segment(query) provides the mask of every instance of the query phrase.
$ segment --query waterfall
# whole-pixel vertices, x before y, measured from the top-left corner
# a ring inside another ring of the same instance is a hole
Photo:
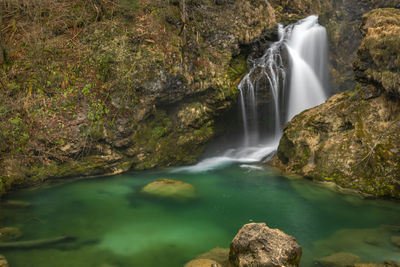
[[[324,102],[327,98],[327,92],[329,82],[327,34],[325,28],[318,24],[318,16],[312,15],[294,24],[284,27],[280,24],[278,30],[279,36],[279,40],[271,45],[266,51],[263,56],[254,62],[250,70],[240,83],[238,87],[240,95],[240,107],[242,111],[244,130],[244,145],[259,143],[259,140],[247,140],[260,134],[251,132],[257,131],[257,127],[249,126],[249,121],[254,125],[254,121],[258,122],[257,105],[257,87],[255,86],[260,79],[266,77],[269,82],[269,89],[273,98],[275,127],[274,135],[275,139],[280,137],[282,130],[282,125],[290,120],[296,115],[306,109],[314,107]],[[284,50],[288,52],[289,68],[284,66],[281,52]],[[290,76],[289,81],[286,81],[287,72]],[[255,112],[247,112],[247,110],[255,110]],[[253,74],[258,72],[258,76]]]
[[[257,82],[265,77],[268,82],[271,91],[274,107],[274,136],[278,136],[281,131],[281,123],[280,104],[281,106],[280,92],[285,83],[286,77],[286,73],[281,54],[281,50],[286,36],[286,31],[282,25],[279,25],[278,32],[279,41],[272,44],[266,51],[262,57],[254,61],[251,69],[244,77],[241,81],[238,86],[240,97],[240,109],[242,110],[242,114],[244,130],[244,146],[247,147],[250,145],[258,144],[259,140],[257,108],[257,101],[256,97],[257,93]],[[252,112],[247,112],[248,109]]]
[[[176,169],[173,171],[204,171],[235,162],[244,162],[249,163],[258,162],[268,157],[276,151],[282,132],[282,127],[296,115],[306,109],[314,107],[324,102],[327,98],[329,82],[327,34],[325,28],[318,24],[318,16],[313,15],[285,27],[280,24],[278,28],[278,41],[272,43],[260,58],[251,61],[251,68],[238,85],[240,110],[243,122],[244,140],[242,147],[226,151],[223,155],[206,159],[193,166]],[[260,131],[260,121],[268,115],[259,112],[258,105],[263,100],[258,97],[262,90],[269,90],[272,105],[274,126],[269,133],[263,135]],[[287,53],[287,60],[284,60],[283,51]]]
[[[327,94],[323,87],[328,86],[329,82],[327,34],[325,28],[318,24],[318,17],[314,15],[301,20],[298,24],[294,25],[291,35],[286,45],[290,56],[290,65],[291,73],[287,119],[289,121],[296,115],[304,110],[318,105],[322,103],[327,99]]]

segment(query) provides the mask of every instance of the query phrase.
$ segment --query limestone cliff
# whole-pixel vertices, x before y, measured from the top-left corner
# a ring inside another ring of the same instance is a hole
[[[274,165],[288,172],[302,175],[317,181],[327,181],[334,182],[342,187],[353,189],[370,196],[379,197],[400,198],[400,79],[400,9],[376,9],[363,16],[363,23],[361,29],[363,37],[362,42],[358,50],[358,58],[354,65],[355,76],[358,83],[356,91],[341,93],[330,98],[326,103],[297,115],[293,120],[286,125],[283,136],[280,142],[277,154],[273,161]]]

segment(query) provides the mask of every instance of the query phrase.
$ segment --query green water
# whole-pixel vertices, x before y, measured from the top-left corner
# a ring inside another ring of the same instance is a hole
[[[324,186],[314,184],[305,180],[290,180],[267,168],[257,170],[242,168],[238,165],[231,165],[222,169],[199,173],[172,173],[168,170],[130,173],[111,177],[77,181],[57,186],[20,191],[9,198],[32,202],[32,207],[22,209],[1,207],[0,222],[2,226],[18,226],[23,233],[19,240],[39,239],[65,235],[78,237],[77,241],[38,249],[12,250],[1,250],[0,254],[4,254],[12,267],[38,266],[136,266],[141,267],[154,266],[171,267],[182,266],[196,256],[216,247],[228,248],[231,241],[242,225],[251,222],[265,222],[271,227],[278,228],[294,236],[303,248],[302,266],[311,266],[313,259],[343,251],[354,253],[366,261],[400,260],[400,249],[391,245],[390,236],[400,234],[387,225],[400,225],[400,208],[398,203],[392,202],[364,200],[357,197],[338,193]],[[196,187],[198,198],[188,202],[176,202],[149,198],[140,194],[140,189],[145,185],[159,178],[175,179],[190,183]]]

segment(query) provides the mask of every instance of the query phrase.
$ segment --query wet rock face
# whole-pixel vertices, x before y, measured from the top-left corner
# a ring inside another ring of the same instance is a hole
[[[399,61],[398,45],[391,45],[393,40],[398,40],[399,11],[395,9],[379,9],[364,16],[363,30],[364,38],[358,52],[358,59],[355,65],[356,76],[358,81],[358,90],[354,92],[346,92],[335,95],[324,104],[312,109],[304,111],[287,124],[275,158],[273,164],[288,172],[303,175],[314,180],[334,182],[342,187],[356,190],[368,196],[379,197],[400,198],[400,108],[399,99],[395,90],[398,74],[393,68]],[[388,45],[388,49],[382,48]]]
[[[294,238],[277,229],[271,229],[264,223],[251,223],[243,226],[233,240],[230,246],[229,260],[231,265],[240,267],[249,266],[267,266],[271,267],[290,266],[298,266],[300,262],[302,251],[301,247]]]
[[[400,8],[400,3],[396,0],[353,0],[339,1],[330,1],[332,4],[331,8],[325,8],[320,15],[320,21],[327,29],[329,37],[330,57],[332,81],[332,92],[335,93],[351,89],[356,85],[352,68],[353,62],[357,60],[357,51],[362,39],[362,36],[359,30],[360,25],[362,22],[362,16],[373,9],[390,7],[393,8]]]
[[[357,80],[364,84],[376,84],[379,89],[383,89],[387,95],[400,99],[400,45],[400,9],[377,9],[363,16],[363,23],[361,29],[364,38],[358,51],[358,59],[354,65],[354,69]]]

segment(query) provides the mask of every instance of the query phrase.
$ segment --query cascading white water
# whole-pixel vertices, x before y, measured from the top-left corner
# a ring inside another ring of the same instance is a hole
[[[240,97],[240,107],[242,111],[243,124],[244,128],[244,146],[247,147],[251,145],[259,144],[258,120],[257,107],[257,86],[255,86],[257,81],[263,78],[267,79],[272,93],[275,113],[274,124],[274,135],[278,136],[281,131],[280,98],[280,92],[285,83],[286,73],[280,51],[285,40],[286,32],[283,26],[279,24],[278,31],[279,41],[272,44],[266,51],[262,57],[253,62],[253,66],[241,81],[238,86]],[[247,112],[248,109],[252,112]]]
[[[327,36],[325,28],[318,24],[318,16],[312,15],[296,23],[285,27],[279,25],[278,32],[279,40],[271,45],[265,52],[263,56],[254,61],[251,69],[238,85],[241,114],[243,119],[244,137],[244,147],[229,150],[221,156],[206,159],[193,166],[176,169],[173,171],[205,171],[234,162],[243,162],[247,163],[258,162],[276,151],[282,132],[282,126],[296,115],[306,109],[319,105],[327,99],[326,91],[329,85],[328,56]],[[274,111],[274,127],[273,136],[261,138],[258,125],[261,114],[257,112],[259,83],[262,79],[266,80],[273,99]],[[287,53],[290,67],[286,69],[281,53],[285,49]],[[289,83],[285,80],[288,72],[290,76]],[[270,139],[268,143],[262,143],[263,139]]]
[[[286,44],[290,57],[290,69],[291,73],[288,105],[287,120],[291,120],[294,116],[306,109],[316,106],[324,102],[327,98],[327,94],[323,87],[329,84],[328,56],[327,36],[326,29],[322,26],[318,24],[318,16],[313,15],[302,20],[292,28],[290,37]]]

